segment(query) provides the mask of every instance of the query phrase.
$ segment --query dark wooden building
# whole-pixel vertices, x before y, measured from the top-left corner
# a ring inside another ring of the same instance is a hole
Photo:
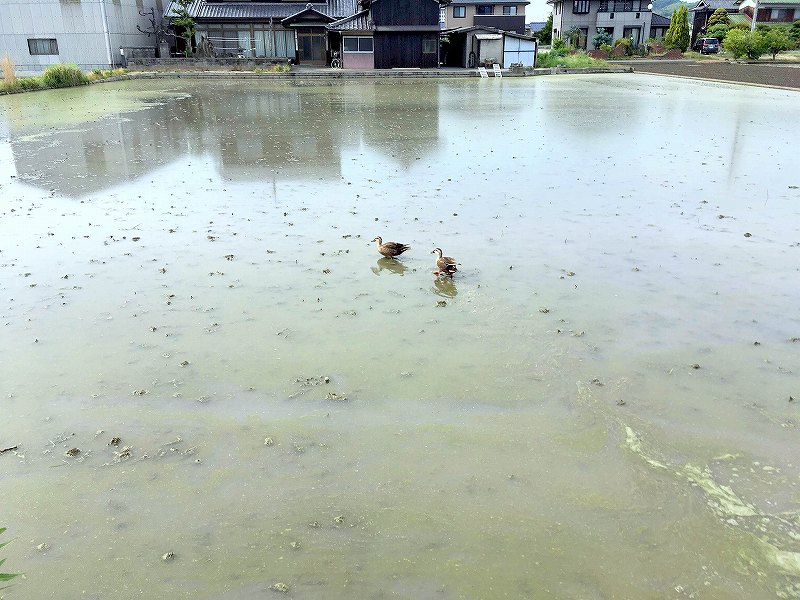
[[[373,0],[369,8],[374,26],[375,68],[437,68],[439,64],[439,27],[440,6],[438,0]]]

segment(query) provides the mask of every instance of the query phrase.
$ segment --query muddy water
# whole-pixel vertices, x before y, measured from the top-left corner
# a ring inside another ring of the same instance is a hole
[[[8,526],[5,570],[22,572],[6,598],[533,598],[800,598],[800,316],[798,309],[800,182],[786,124],[799,118],[796,92],[629,75],[454,82],[357,82],[329,86],[250,82],[132,82],[0,98],[1,427],[0,454],[0,526]],[[377,235],[413,246],[398,262],[382,259],[369,241]],[[454,280],[437,278],[431,249],[438,246],[462,264]]]

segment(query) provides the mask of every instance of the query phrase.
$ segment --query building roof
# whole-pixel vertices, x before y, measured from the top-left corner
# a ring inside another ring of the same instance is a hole
[[[775,7],[800,8],[800,0],[759,0],[759,7],[769,6],[771,7]]]
[[[521,39],[530,40],[535,39],[535,37],[522,34],[512,31],[505,31],[497,28],[481,25],[474,25],[472,26],[450,28],[442,30],[442,34],[479,32],[491,34],[501,34],[510,37]]]
[[[187,10],[192,18],[206,20],[265,21],[271,19],[283,19],[305,11],[311,5],[313,10],[331,18],[340,19],[356,12],[356,0],[330,0],[326,3],[278,2],[209,2],[205,0],[194,0],[187,6]],[[167,18],[172,12],[173,6],[177,4],[176,0],[171,0],[165,9],[164,14]]]
[[[526,0],[514,1],[516,0],[491,0],[493,1],[485,0],[452,0],[451,5],[481,5],[490,4],[502,6],[503,5],[528,5],[531,3]]]
[[[660,27],[669,26],[671,20],[670,18],[656,13],[652,13],[651,20],[651,26]]]
[[[546,22],[529,22],[531,23],[527,23],[527,25],[530,29],[533,32],[537,32],[542,30],[546,24]]]
[[[369,10],[364,10],[349,17],[330,23],[326,29],[337,31],[342,31],[365,32],[374,30],[374,25],[371,19]]]
[[[713,11],[719,8],[723,8],[729,12],[736,12],[737,10],[736,0],[700,0],[695,6],[689,9],[689,12],[706,11]]]

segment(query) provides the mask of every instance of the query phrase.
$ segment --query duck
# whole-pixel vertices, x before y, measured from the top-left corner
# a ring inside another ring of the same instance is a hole
[[[410,248],[408,245],[396,242],[390,241],[384,243],[381,236],[378,236],[370,241],[377,242],[377,249],[379,253],[386,257],[392,258],[398,256]]]
[[[437,255],[436,263],[441,273],[451,276],[457,271],[457,263],[455,258],[443,256],[442,250],[439,248],[435,248],[431,253]]]

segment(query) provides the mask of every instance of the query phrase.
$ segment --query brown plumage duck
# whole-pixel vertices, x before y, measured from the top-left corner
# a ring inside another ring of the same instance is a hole
[[[410,248],[410,246],[401,243],[390,241],[384,243],[381,237],[379,235],[371,241],[377,242],[377,249],[380,254],[387,257],[394,257],[398,256]]]
[[[436,263],[441,273],[451,276],[457,271],[457,264],[455,258],[443,256],[442,250],[439,248],[435,248],[431,253],[437,255],[437,259]]]

